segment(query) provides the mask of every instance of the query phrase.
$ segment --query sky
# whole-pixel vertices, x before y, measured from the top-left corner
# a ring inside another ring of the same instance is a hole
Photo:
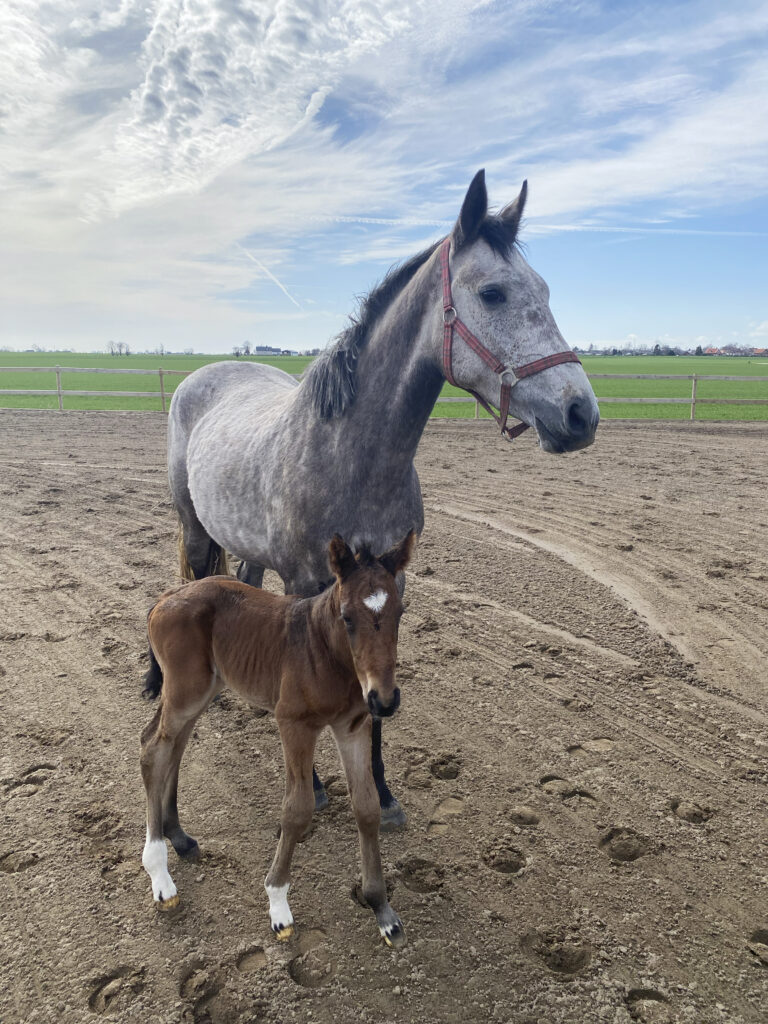
[[[484,166],[492,205],[512,201],[527,178],[530,190],[522,234],[528,260],[550,285],[552,311],[570,345],[768,345],[768,1],[525,0],[3,0],[0,10],[0,347],[99,350],[115,340],[143,350],[227,353],[244,342],[301,350],[327,345],[386,269],[450,231],[473,173]]]

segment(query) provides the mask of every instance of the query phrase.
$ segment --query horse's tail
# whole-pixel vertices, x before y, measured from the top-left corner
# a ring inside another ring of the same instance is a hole
[[[158,662],[150,641],[148,646],[149,668],[143,678],[144,685],[142,691],[142,697],[147,700],[154,700],[159,696],[163,683],[163,675],[162,668]],[[158,600],[150,609],[147,615],[147,622],[149,625],[149,620],[159,601]]]
[[[230,575],[231,573],[228,555],[225,549],[211,540],[210,542],[208,566],[205,575]],[[188,560],[184,540],[183,527],[180,523],[178,537],[178,548],[181,579],[193,581],[197,578]]]

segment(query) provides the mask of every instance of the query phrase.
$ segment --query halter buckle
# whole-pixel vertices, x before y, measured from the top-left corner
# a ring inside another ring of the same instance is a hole
[[[513,369],[505,366],[502,370],[498,371],[502,384],[506,375],[512,379],[507,383],[510,388],[514,387],[520,379],[515,373]]]
[[[456,321],[458,314],[454,307],[452,305],[444,308],[443,315],[444,324],[447,326],[451,326]]]

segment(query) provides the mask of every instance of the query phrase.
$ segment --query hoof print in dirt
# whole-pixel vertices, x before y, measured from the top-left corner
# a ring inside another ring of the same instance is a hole
[[[512,823],[520,827],[532,827],[538,824],[540,820],[539,816],[534,810],[527,806],[523,805],[513,805],[508,812],[508,817]]]
[[[35,795],[49,779],[57,767],[52,764],[44,763],[31,766],[18,777],[3,780],[3,787],[8,797],[27,797]]]
[[[614,862],[625,863],[632,862],[647,854],[653,852],[653,846],[650,840],[630,828],[618,827],[609,830],[599,841],[598,845]]]
[[[553,929],[536,929],[528,932],[521,938],[521,947],[523,951],[537,959],[555,974],[568,978],[572,977],[587,967],[592,959],[592,946],[581,939],[578,934],[564,928]]]
[[[528,859],[523,851],[516,847],[502,842],[490,847],[483,855],[483,860],[488,867],[502,874],[509,876],[519,876],[528,864]]]
[[[453,780],[459,777],[461,766],[461,762],[459,758],[451,753],[437,758],[430,763],[429,770],[433,777],[440,780]]]
[[[674,798],[671,802],[670,806],[675,816],[682,820],[692,824],[698,825],[703,824],[711,819],[715,812],[713,808],[692,801],[679,798]]]
[[[144,986],[145,968],[136,969],[128,967],[121,967],[93,981],[89,986],[88,1005],[91,1011],[99,1014],[125,1007],[131,1002]]]
[[[639,1024],[671,1024],[673,1019],[667,998],[661,993],[655,990],[646,988],[629,989],[624,1001],[631,1019]]]
[[[576,786],[571,782],[557,775],[545,775],[539,780],[539,784],[544,791],[552,796],[558,796],[565,805],[573,809],[587,809],[594,808],[597,804],[597,798],[587,790]]]
[[[0,872],[11,874],[23,871],[37,863],[40,859],[37,853],[29,851],[10,850],[0,851]]]
[[[414,856],[398,863],[399,874],[404,885],[411,891],[424,894],[438,891],[442,888],[445,872],[441,866],[425,858]]]
[[[95,803],[86,806],[70,815],[71,824],[75,831],[96,840],[114,840],[121,829],[122,822],[118,814],[106,805]]]
[[[433,834],[442,834],[448,831],[450,820],[464,812],[465,806],[464,802],[461,798],[455,797],[447,797],[438,804],[434,810],[428,827],[428,831]]]
[[[239,972],[244,974],[255,973],[267,966],[268,959],[265,951],[262,946],[254,946],[241,953],[236,961],[236,966]]]
[[[325,947],[316,947],[310,949],[291,960],[288,965],[288,971],[291,978],[297,985],[307,988],[318,988],[330,983],[336,972],[336,966],[331,954]]]
[[[751,934],[748,945],[748,949],[755,959],[755,962],[768,969],[768,929],[758,929]]]

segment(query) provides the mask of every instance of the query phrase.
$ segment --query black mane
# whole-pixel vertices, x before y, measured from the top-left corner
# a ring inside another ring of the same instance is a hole
[[[326,420],[340,416],[353,405],[356,395],[356,374],[359,355],[369,339],[373,326],[394,299],[441,244],[442,239],[402,264],[391,268],[384,278],[368,295],[361,299],[358,312],[350,316],[350,325],[339,334],[333,344],[315,359],[305,372],[303,380],[310,400],[320,418]],[[517,243],[515,234],[499,216],[487,215],[477,233],[496,253],[508,260]]]

